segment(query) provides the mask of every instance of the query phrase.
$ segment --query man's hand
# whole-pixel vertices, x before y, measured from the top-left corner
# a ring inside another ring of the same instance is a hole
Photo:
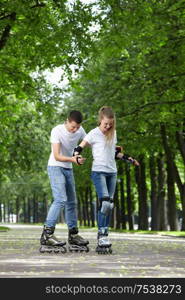
[[[86,159],[87,158],[83,158],[81,155],[77,155],[72,158],[74,163],[78,165],[83,165]]]

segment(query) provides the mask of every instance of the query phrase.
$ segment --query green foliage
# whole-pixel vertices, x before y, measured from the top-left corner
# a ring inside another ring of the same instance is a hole
[[[46,198],[51,197],[46,171],[46,167],[50,149],[49,135],[52,127],[64,121],[68,112],[72,109],[80,109],[84,116],[83,126],[87,132],[97,125],[97,114],[100,107],[104,105],[112,106],[116,114],[118,144],[123,145],[124,151],[130,153],[136,158],[144,154],[146,161],[152,154],[156,157],[164,151],[161,141],[160,125],[165,124],[167,131],[167,138],[178,168],[181,180],[184,180],[184,166],[182,156],[178,148],[175,134],[177,130],[184,131],[185,94],[184,86],[185,68],[185,17],[184,0],[146,1],[135,0],[125,1],[102,0],[96,1],[92,4],[85,4],[80,1],[50,0],[46,1],[2,0],[0,6],[0,163],[1,197],[2,201],[16,201],[16,197],[22,195],[22,206],[24,197],[35,194],[41,197],[46,193]],[[92,160],[91,149],[86,149],[83,156],[88,157],[84,166],[74,168],[78,192],[85,186],[90,185],[90,171]],[[70,85],[66,90],[50,84],[45,80],[44,71],[52,71],[56,67],[61,67],[70,80]],[[132,174],[133,200],[136,205],[137,195],[134,174]],[[6,200],[6,190],[11,187],[11,192]],[[147,168],[147,185],[150,189],[149,178],[149,173]]]
[[[117,116],[117,126],[119,141],[136,155],[139,147],[140,152],[149,153],[162,150],[160,143],[160,136],[159,129],[162,122],[170,126],[171,134],[173,137],[178,125],[183,123],[184,117],[183,111],[185,102],[183,85],[184,79],[184,46],[184,14],[183,1],[179,1],[177,6],[168,1],[100,1],[101,9],[104,10],[101,29],[99,33],[99,39],[96,45],[96,51],[93,56],[89,59],[89,65],[82,73],[73,85],[74,89],[74,99],[73,103],[79,103],[87,116],[89,111],[95,117],[99,108],[103,105],[108,105],[113,106]]]

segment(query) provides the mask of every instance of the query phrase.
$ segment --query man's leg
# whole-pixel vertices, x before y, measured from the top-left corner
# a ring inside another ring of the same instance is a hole
[[[73,171],[72,169],[67,169],[65,170],[66,186],[66,197],[67,199],[65,207],[65,214],[66,222],[69,228],[77,227],[77,200],[75,186],[75,182],[74,178]]]
[[[79,235],[78,236],[77,217],[77,201],[75,187],[75,182],[73,172],[72,170],[67,170],[65,171],[66,177],[66,186],[67,200],[65,208],[65,212],[66,220],[68,226],[69,232],[68,243],[69,241],[69,250],[72,251],[84,251],[88,252],[89,250],[87,246],[88,243],[89,245],[89,241],[84,239]]]
[[[66,202],[65,180],[65,178],[62,172],[62,168],[60,167],[49,166],[48,169],[48,173],[50,181],[52,192],[53,197],[53,201],[50,207],[45,223],[43,231],[41,237],[40,241],[43,246],[39,251],[44,252],[48,250],[50,251],[53,247],[59,246],[64,246],[67,243],[61,241],[56,238],[54,234],[55,228],[56,223],[61,210],[64,206]],[[63,252],[67,251],[63,247]],[[49,248],[45,247],[48,246]]]
[[[64,208],[67,200],[66,189],[66,180],[62,170],[64,169],[60,167],[51,166],[53,167],[48,167],[48,173],[50,181],[51,189],[52,189],[53,201],[50,207],[46,220],[45,225],[48,227],[55,227],[58,218],[62,208]]]

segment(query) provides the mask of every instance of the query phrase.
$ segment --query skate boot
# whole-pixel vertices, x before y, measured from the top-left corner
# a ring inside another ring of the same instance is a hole
[[[111,248],[112,244],[110,242],[108,238],[108,232],[104,232],[103,234],[100,230],[100,232],[98,232],[98,237],[97,235],[98,243],[96,248],[96,252],[99,254],[110,254],[112,253],[112,249]]]
[[[66,251],[67,251],[65,246],[66,244],[66,242],[59,241],[55,236],[54,233],[55,227],[47,227],[45,225],[41,236],[40,241],[41,246],[39,250],[42,253],[46,253],[44,252],[51,253],[66,253]]]
[[[89,244],[89,241],[84,239],[79,235],[78,234],[78,228],[71,228],[73,229],[69,229],[69,236],[68,238],[69,248],[68,248],[70,252],[81,252],[86,251],[84,252],[89,252],[89,249],[87,245]]]

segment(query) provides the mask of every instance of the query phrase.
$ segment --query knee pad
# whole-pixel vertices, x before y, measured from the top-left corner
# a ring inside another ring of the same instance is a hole
[[[113,208],[113,203],[112,199],[111,199],[108,197],[103,197],[105,198],[101,198],[99,199],[100,203],[100,207],[99,208],[101,212],[102,213],[107,216],[109,215]]]

